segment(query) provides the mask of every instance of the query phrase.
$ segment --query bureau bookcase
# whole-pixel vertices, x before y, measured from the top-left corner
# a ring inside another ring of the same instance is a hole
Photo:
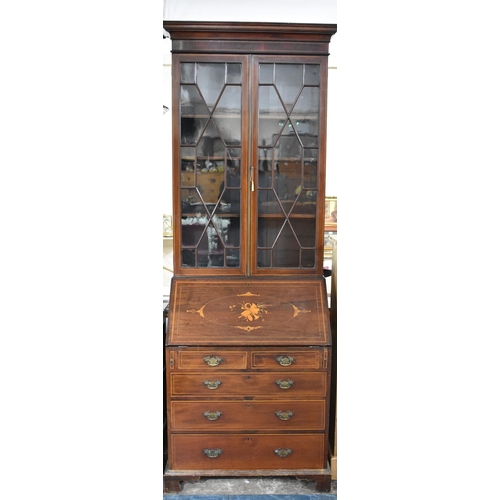
[[[326,114],[328,45],[337,25],[266,23],[163,22],[172,40],[172,67],[174,275],[171,286],[165,351],[168,452],[163,484],[166,492],[180,491],[181,482],[209,476],[292,476],[316,481],[317,491],[330,491],[329,443],[332,342],[326,286],[323,276],[323,239],[326,138]]]

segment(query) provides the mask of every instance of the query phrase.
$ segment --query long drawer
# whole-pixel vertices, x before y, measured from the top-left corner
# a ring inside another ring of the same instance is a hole
[[[318,397],[326,395],[327,381],[327,372],[286,372],[276,373],[254,372],[187,373],[171,372],[169,380],[170,393],[172,397],[211,397],[238,396],[249,398],[257,397],[276,398],[292,398],[310,396]]]
[[[223,431],[287,431],[291,430],[320,431],[325,430],[325,402],[321,400],[295,401],[269,401],[245,402],[213,401],[209,400],[200,402],[172,401],[170,419],[172,431],[196,431],[200,432]]]
[[[257,435],[235,434],[231,435],[215,434],[176,434],[171,435],[172,454],[169,460],[169,470],[193,470],[232,469],[236,470],[257,469],[263,470],[274,469],[321,469],[325,467],[325,438],[323,434],[267,434]]]

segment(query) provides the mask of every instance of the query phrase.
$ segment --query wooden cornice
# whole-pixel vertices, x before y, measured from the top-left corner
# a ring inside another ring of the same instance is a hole
[[[214,53],[277,53],[281,54],[292,53],[317,53],[328,53],[328,45],[332,36],[337,32],[337,24],[266,23],[240,22],[203,22],[173,21],[163,20],[163,27],[170,35],[173,53],[201,52]]]

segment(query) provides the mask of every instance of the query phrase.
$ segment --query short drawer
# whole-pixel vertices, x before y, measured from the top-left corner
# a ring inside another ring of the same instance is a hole
[[[218,401],[209,400],[200,402],[173,401],[171,405],[170,420],[172,431],[196,431],[200,432],[228,430],[235,431],[253,430],[258,431],[285,431],[289,430],[304,431],[323,431],[325,427],[325,404],[324,400],[292,401],[287,400],[281,401],[238,402]]]
[[[309,369],[319,369],[327,367],[328,357],[328,351],[323,349],[294,350],[286,348],[282,350],[271,350],[267,351],[263,350],[256,351],[252,351],[251,356],[251,367],[255,369],[275,369],[279,370],[288,369],[296,369],[300,370]]]
[[[247,352],[243,351],[212,349],[214,350],[193,350],[195,349],[175,350],[171,349],[167,351],[167,359],[169,359],[170,367],[181,370],[212,369],[210,370],[243,369],[247,369]]]
[[[201,373],[188,373],[170,372],[169,387],[171,397],[209,397],[218,398],[226,396],[240,396],[244,398],[264,397],[268,399],[273,398],[294,398],[308,396],[325,397],[327,389],[327,372],[282,372],[278,373],[250,372],[207,372]]]
[[[326,467],[325,438],[323,434],[271,434],[255,435],[235,434],[231,435],[217,434],[171,434],[171,452],[169,456],[169,469],[174,470],[200,470],[223,469],[242,470],[255,469],[259,470],[278,469],[322,469]]]

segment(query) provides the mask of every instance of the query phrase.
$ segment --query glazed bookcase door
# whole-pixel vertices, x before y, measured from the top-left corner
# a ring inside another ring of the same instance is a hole
[[[178,89],[179,95],[173,99],[173,118],[178,121],[173,134],[173,168],[174,186],[179,186],[174,192],[174,231],[176,235],[175,274],[244,274],[247,270],[247,234],[245,222],[247,218],[248,148],[248,65],[247,58],[242,56],[173,56],[173,73],[174,89]]]
[[[326,121],[326,65],[324,59],[312,57],[296,58],[262,56],[254,58],[252,85],[253,91],[251,165],[256,167],[252,170],[252,208],[251,227],[252,241],[251,274],[322,274],[322,225],[324,206],[322,191],[325,173],[325,141],[320,138],[325,137]]]

